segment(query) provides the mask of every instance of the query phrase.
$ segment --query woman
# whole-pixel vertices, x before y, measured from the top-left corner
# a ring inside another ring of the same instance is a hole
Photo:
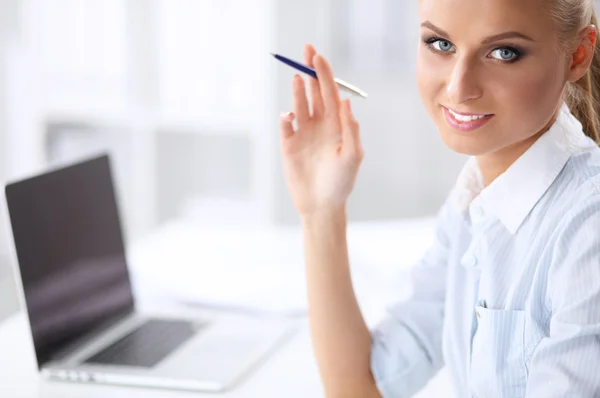
[[[357,122],[352,115],[349,99],[341,102],[329,63],[308,44],[305,49],[305,61],[316,67],[319,78],[308,81],[309,107],[303,79],[296,75],[293,80],[294,112],[282,114],[280,128],[286,182],[301,219],[304,233],[311,331],[314,350],[327,397],[409,397],[419,390],[444,365],[448,366],[457,397],[600,397],[600,166],[599,131],[600,55],[596,51],[596,20],[592,0],[419,0],[421,40],[418,53],[417,77],[421,100],[437,126],[444,142],[454,151],[472,156],[439,214],[435,243],[413,271],[414,293],[410,299],[391,308],[387,317],[372,331],[365,326],[351,284],[346,239],[346,201],[353,188],[363,156]]]

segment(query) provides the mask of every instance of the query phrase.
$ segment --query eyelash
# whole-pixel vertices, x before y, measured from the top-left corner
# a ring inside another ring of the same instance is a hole
[[[516,55],[510,60],[503,61],[496,58],[491,59],[501,64],[510,64],[516,62],[522,58],[525,54],[525,52],[516,48],[504,46],[495,48],[492,52],[498,50],[508,50]],[[448,55],[450,53],[446,51],[440,51],[433,47],[433,43],[440,41],[444,41],[449,43],[453,45],[450,41],[437,36],[433,36],[424,40],[424,42],[431,51],[438,54],[444,55]]]

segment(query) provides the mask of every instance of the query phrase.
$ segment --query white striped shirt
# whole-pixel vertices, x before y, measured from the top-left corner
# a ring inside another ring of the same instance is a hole
[[[485,189],[474,157],[467,162],[453,191],[439,213],[435,243],[412,272],[413,292],[409,300],[392,305],[386,316],[372,331],[371,369],[384,398],[413,396],[442,366],[447,365],[455,388],[454,396],[482,398],[505,397],[600,397],[600,149],[583,133],[581,124],[564,104],[554,125],[505,172]]]

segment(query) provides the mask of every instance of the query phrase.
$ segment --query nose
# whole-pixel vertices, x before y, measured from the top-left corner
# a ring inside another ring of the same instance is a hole
[[[481,97],[482,95],[482,90],[478,80],[477,72],[475,66],[466,59],[459,59],[453,67],[446,89],[448,98],[452,104],[456,105],[465,103]]]

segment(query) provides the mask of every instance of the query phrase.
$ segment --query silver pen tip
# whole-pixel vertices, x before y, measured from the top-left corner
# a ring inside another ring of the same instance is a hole
[[[276,54],[271,52],[270,53],[274,58],[276,55]]]

